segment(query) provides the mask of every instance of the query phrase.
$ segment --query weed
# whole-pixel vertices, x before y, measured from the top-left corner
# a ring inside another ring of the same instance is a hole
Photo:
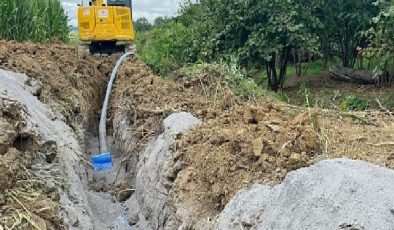
[[[280,91],[276,93],[273,93],[272,97],[273,95],[273,99],[274,98],[280,101],[287,102],[285,103],[290,103],[291,101],[287,94],[283,91]]]
[[[303,104],[308,107],[313,107],[315,103],[315,100],[314,95],[311,91],[307,84],[303,83],[300,87],[296,94],[296,95],[300,100],[298,101],[302,101],[306,102]]]
[[[368,106],[369,102],[358,97],[353,95],[354,96],[350,96],[346,97],[346,99],[341,102],[340,107],[343,111],[350,110],[361,111],[365,110]]]
[[[183,67],[180,71],[187,77],[191,78],[202,73],[218,73],[221,81],[231,89],[234,94],[242,98],[247,99],[253,99],[259,97],[265,93],[261,86],[259,86],[253,78],[247,77],[245,71],[240,68],[237,64],[236,60],[233,60],[229,62],[220,61],[213,63],[204,63],[190,64]]]

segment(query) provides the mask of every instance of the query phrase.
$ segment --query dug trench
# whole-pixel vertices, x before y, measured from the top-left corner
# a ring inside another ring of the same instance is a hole
[[[390,117],[382,113],[364,114],[339,114],[328,111],[310,110],[282,104],[266,98],[253,102],[244,101],[236,96],[221,81],[221,73],[210,71],[192,77],[177,72],[167,81],[152,74],[148,67],[136,59],[130,59],[120,68],[111,100],[108,127],[115,163],[113,170],[97,173],[92,172],[90,157],[98,152],[97,125],[108,77],[119,56],[99,57],[79,54],[74,47],[62,45],[37,45],[0,42],[0,67],[6,70],[25,74],[28,76],[2,71],[1,103],[1,128],[6,131],[0,137],[1,226],[23,229],[234,229],[264,229],[260,224],[264,217],[274,216],[267,207],[275,208],[275,204],[264,203],[267,197],[276,197],[275,191],[280,191],[286,207],[303,206],[303,212],[286,215],[309,215],[314,199],[324,200],[316,195],[304,198],[304,203],[298,205],[296,199],[287,194],[298,194],[299,186],[310,186],[312,192],[313,186],[323,186],[315,181],[323,180],[332,181],[331,177],[323,179],[314,175],[322,170],[333,171],[329,176],[343,179],[344,186],[358,186],[359,178],[352,180],[336,173],[343,171],[356,174],[359,169],[368,166],[339,161],[328,162],[324,161],[309,170],[296,170],[328,158],[347,156],[353,159],[360,159],[387,167],[393,167],[393,158],[389,147],[394,123]],[[316,228],[353,225],[339,215],[326,218],[334,224],[327,225],[324,218]],[[387,215],[391,215],[389,206],[394,203],[390,195],[382,206],[379,218],[383,230]],[[345,193],[336,202],[346,202],[348,189],[331,188],[332,194]],[[380,192],[392,189],[377,180],[376,186]],[[281,184],[270,189],[255,183],[273,186],[280,183],[290,171],[290,176]],[[379,169],[380,177],[393,177],[392,173]],[[305,175],[309,183],[300,183],[298,175]],[[364,185],[348,191],[366,192]],[[286,226],[287,222],[283,221],[266,226]],[[328,211],[331,207],[322,201],[321,208]],[[369,214],[362,213],[357,218],[362,219]],[[377,192],[368,190],[371,197]],[[324,212],[320,216],[330,215]],[[346,132],[344,137],[339,132]],[[325,190],[317,187],[317,191]]]

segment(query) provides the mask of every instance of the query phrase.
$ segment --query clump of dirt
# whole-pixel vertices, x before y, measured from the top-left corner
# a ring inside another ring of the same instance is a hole
[[[3,194],[5,190],[11,188],[15,182],[14,173],[15,172],[17,172],[20,167],[19,156],[19,152],[15,149],[13,148],[9,150],[8,149],[6,153],[0,156],[1,161],[0,162],[0,193]],[[0,203],[4,204],[4,196],[2,200],[0,197]]]
[[[86,126],[93,125],[92,119],[96,120],[98,116],[97,112],[101,107],[102,100],[108,77],[118,56],[100,57],[84,54],[78,54],[76,47],[59,44],[52,44],[48,45],[0,41],[0,68],[12,71],[26,74],[30,79],[25,83],[35,88],[35,94],[41,101],[51,105],[55,111],[59,111],[64,115],[67,122],[70,126],[76,130],[90,127],[78,127],[84,124]]]
[[[179,174],[176,184],[176,192],[180,198],[200,207],[209,207],[216,210],[221,210],[239,189],[252,183],[259,182],[271,183],[281,181],[289,171],[310,165],[314,162],[314,157],[320,150],[319,138],[309,119],[305,119],[304,113],[293,119],[285,115],[279,106],[269,103],[256,105],[248,104],[235,107],[226,113],[221,113],[217,118],[209,120],[199,128],[189,133],[177,143],[175,147],[178,154],[176,158],[180,161],[186,161],[187,167]]]

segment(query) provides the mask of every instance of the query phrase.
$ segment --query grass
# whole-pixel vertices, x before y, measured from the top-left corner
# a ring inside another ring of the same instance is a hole
[[[67,41],[69,32],[68,23],[68,18],[59,0],[0,0],[0,39],[13,40],[20,42],[26,41],[39,42],[46,42],[56,38],[63,41]]]
[[[329,61],[325,65],[324,60],[319,59],[321,60],[311,61],[308,65],[307,63],[303,63],[303,68],[307,68],[306,69],[306,71],[304,70],[301,77],[307,75],[317,75],[321,74],[328,69],[329,66],[334,65],[340,65],[340,60],[337,58],[334,59]],[[296,67],[293,65],[289,65],[288,67],[287,74],[288,78],[295,77],[296,77]]]
[[[323,72],[327,70],[329,66],[336,65],[340,66],[341,64],[341,60],[337,57],[331,60],[324,64],[324,60],[320,59],[315,61],[311,61],[309,64],[305,63],[303,63],[303,68],[307,68],[306,69],[306,71],[304,70],[301,77],[304,76],[310,75],[314,76],[322,74]],[[368,70],[372,71],[376,66],[377,64],[377,60],[373,58],[369,59],[363,58],[362,60],[358,59],[355,64],[354,69],[361,69]],[[296,68],[293,64],[288,66],[287,74],[288,78],[295,77],[296,75]]]
[[[193,77],[205,71],[215,71],[220,73],[220,77],[229,87],[235,95],[245,99],[255,99],[262,96],[267,96],[274,99],[288,103],[308,107],[316,107],[326,109],[332,109],[342,111],[348,111],[355,110],[360,111],[368,109],[381,109],[375,99],[378,99],[384,106],[390,110],[394,110],[394,103],[392,99],[394,96],[394,91],[389,88],[380,88],[373,86],[364,86],[348,83],[342,83],[331,80],[326,73],[326,69],[322,61],[316,61],[311,63],[307,75],[300,77],[296,77],[293,65],[289,67],[288,77],[285,89],[276,93],[266,90],[266,85],[265,72],[249,73],[239,67],[235,64],[221,62],[213,63],[207,63],[189,64],[183,67],[181,71],[188,76]],[[339,58],[330,62],[327,66],[336,64],[340,64]]]
[[[356,110],[360,111],[368,109],[381,109],[376,100],[377,99],[381,102],[384,107],[392,111],[394,110],[394,92],[393,88],[388,86],[384,87],[379,87],[372,85],[363,85],[333,81],[330,77],[324,71],[317,75],[310,75],[299,78],[294,76],[288,80],[288,84],[283,91],[279,92],[277,98],[288,103],[294,104],[306,107],[307,103],[306,99],[308,96],[309,106],[326,109],[343,110]]]
[[[263,95],[266,95],[267,93],[256,81],[256,80],[247,76],[246,72],[234,63],[217,62],[215,63],[204,63],[188,64],[179,70],[187,76],[191,77],[197,76],[203,73],[213,74],[214,72],[220,74],[220,81],[229,87],[234,94],[242,98],[247,99],[254,99]]]

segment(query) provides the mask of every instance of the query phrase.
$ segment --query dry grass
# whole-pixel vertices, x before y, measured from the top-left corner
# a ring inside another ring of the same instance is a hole
[[[44,193],[43,188],[45,181],[41,178],[34,177],[24,166],[15,175],[18,179],[11,188],[5,191],[5,205],[1,208],[0,223],[0,229],[35,229],[39,230],[46,229],[50,229],[56,223],[57,226],[61,226],[60,221],[57,215],[59,208],[58,204],[54,200],[58,196],[56,190],[52,195],[51,199]]]
[[[313,108],[309,113],[315,114],[317,120],[319,131],[319,135],[321,143],[321,154],[323,159],[346,157],[352,159],[361,160],[382,166],[394,169],[394,119],[390,112],[384,110],[380,111],[374,110],[362,112],[347,112],[323,109],[319,109]],[[288,105],[284,105],[287,109],[289,113],[295,114],[308,111],[306,108]]]
[[[394,168],[394,161],[391,159],[394,153],[394,145],[393,141],[394,137],[394,120],[391,116],[376,112],[362,112],[354,113],[355,117],[344,116],[339,113],[333,112],[320,117],[321,136],[323,140],[324,152],[329,158],[336,157],[347,157],[353,159],[361,160],[387,167]],[[363,120],[371,121],[371,123],[364,123]],[[360,117],[360,119],[354,118],[356,117]]]

